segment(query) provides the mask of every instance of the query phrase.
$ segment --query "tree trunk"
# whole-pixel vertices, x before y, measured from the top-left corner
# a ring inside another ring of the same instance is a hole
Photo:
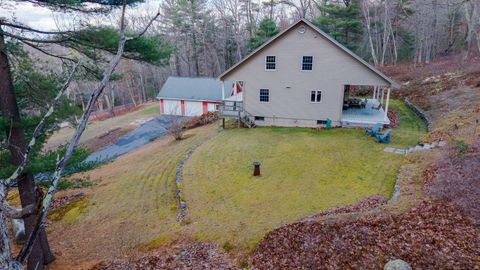
[[[8,145],[12,158],[12,164],[16,166],[21,165],[23,158],[23,153],[27,147],[27,145],[24,132],[20,124],[20,115],[19,110],[14,92],[11,72],[5,46],[4,36],[0,33],[0,109],[2,114],[10,124],[8,135]],[[29,256],[27,264],[29,270],[35,269],[40,270],[44,268],[44,265],[50,263],[55,259],[50,249],[45,231],[42,229],[38,238],[35,242],[32,251]],[[20,195],[22,207],[32,204],[40,200],[33,177],[30,173],[24,173],[18,179],[18,187]],[[24,219],[26,235],[29,235],[35,226],[35,215],[31,215]]]

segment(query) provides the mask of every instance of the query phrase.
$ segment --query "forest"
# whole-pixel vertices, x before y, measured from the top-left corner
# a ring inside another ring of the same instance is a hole
[[[256,48],[300,18],[306,18],[363,58],[376,66],[394,65],[401,62],[410,62],[417,65],[427,64],[439,57],[458,54],[460,64],[480,51],[480,2],[472,0],[285,0],[260,1],[248,0],[166,0],[162,1],[148,1],[148,6],[158,10],[160,16],[147,31],[147,35],[163,37],[158,45],[162,47],[164,63],[161,67],[132,59],[122,59],[119,75],[110,82],[108,88],[97,105],[99,111],[113,110],[113,106],[134,106],[153,99],[168,76],[215,77],[242,59]],[[68,29],[71,24],[94,24],[108,29],[115,21],[115,13],[89,15],[80,13],[73,21],[61,20],[56,24],[59,29]],[[89,92],[83,90],[92,84],[89,79],[72,83],[68,94],[71,100],[81,108],[85,106]],[[148,10],[139,5],[134,15],[127,18],[127,31],[134,31],[143,28],[148,21],[152,9]],[[61,59],[51,57],[32,47],[35,43],[25,40],[19,44],[35,58],[44,59],[40,62],[56,62],[61,64]],[[65,43],[43,44],[43,50],[52,55],[66,55],[72,47]],[[102,58],[97,56],[94,61],[101,62]]]
[[[80,139],[92,119],[112,118],[154,102],[160,88],[169,76],[190,77],[215,77],[240,61],[275,36],[300,19],[307,19],[349,49],[379,69],[394,75],[404,71],[415,83],[406,82],[404,92],[399,92],[395,98],[411,97],[428,100],[428,108],[434,108],[435,100],[412,91],[432,87],[430,94],[451,86],[470,85],[464,94],[473,96],[465,99],[474,104],[476,97],[472,89],[476,87],[475,70],[467,68],[480,56],[480,1],[475,0],[184,0],[6,0],[0,4],[0,52],[0,232],[0,269],[41,269],[55,259],[50,247],[44,223],[62,178],[70,171],[80,172],[92,169],[92,164],[74,167],[89,154],[89,150],[80,145]],[[27,241],[19,247],[18,255],[13,255],[7,219],[24,218]],[[432,64],[441,59],[449,59],[448,70],[463,69],[469,72],[453,77],[428,77],[423,81],[414,75],[416,69],[439,68],[443,73],[447,68]],[[27,7],[39,12],[51,11],[55,27],[46,28],[33,24],[16,13]],[[431,136],[451,136],[466,126],[473,129],[468,138],[477,139],[477,122],[463,115],[453,120],[455,124],[448,123],[448,128]],[[44,147],[50,136],[66,125],[75,128],[72,139],[57,149],[46,151]],[[455,141],[455,153],[473,159],[472,151],[468,143]],[[51,178],[42,188],[34,181],[34,174],[51,171]],[[10,205],[9,192],[18,187],[19,209]],[[437,88],[423,84],[433,81],[442,85]]]

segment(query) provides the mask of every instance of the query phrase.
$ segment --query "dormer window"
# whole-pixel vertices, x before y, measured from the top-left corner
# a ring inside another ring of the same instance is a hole
[[[275,70],[276,68],[276,56],[266,56],[266,61],[265,66],[266,70]]]
[[[303,56],[302,63],[302,70],[307,71],[311,71],[313,68],[313,56]]]

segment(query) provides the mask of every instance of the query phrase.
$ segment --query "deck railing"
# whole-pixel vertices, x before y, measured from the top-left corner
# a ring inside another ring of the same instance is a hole
[[[222,117],[230,117],[237,118],[241,117],[244,110],[243,107],[243,102],[241,101],[224,101],[224,103],[219,105],[219,110],[221,118]]]

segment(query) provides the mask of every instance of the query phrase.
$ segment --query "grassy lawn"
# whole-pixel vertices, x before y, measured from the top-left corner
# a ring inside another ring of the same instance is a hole
[[[365,136],[363,130],[353,129],[318,130],[302,128],[277,128],[231,129],[219,132],[219,123],[189,130],[184,141],[175,141],[169,137],[164,137],[89,172],[71,177],[86,177],[96,185],[81,190],[87,194],[86,198],[52,218],[53,222],[48,228],[52,245],[62,251],[62,258],[74,265],[87,261],[123,256],[139,249],[158,246],[173,240],[192,239],[215,241],[226,249],[251,250],[266,232],[281,225],[332,207],[352,204],[372,194],[381,194],[388,198],[391,194],[396,175],[405,157],[384,152],[385,145],[375,143],[374,139]],[[402,116],[401,126],[394,130],[392,140],[398,145],[415,143],[423,135],[421,123],[400,103],[393,104]],[[175,172],[177,165],[191,147],[200,144],[186,163],[183,170],[185,196],[191,218],[191,224],[183,226],[177,222],[178,204],[176,199]],[[262,163],[262,177],[252,178],[252,163],[255,159]]]
[[[94,121],[89,123],[87,127],[80,140],[81,143],[93,138],[115,128],[122,127],[129,125],[136,120],[152,117],[159,116],[160,114],[158,103],[154,103],[139,110],[128,113],[120,116],[107,119],[103,121]],[[52,135],[49,139],[44,149],[53,149],[57,147],[62,144],[64,144],[73,136],[75,129],[71,128],[63,128]]]
[[[283,224],[330,208],[352,204],[370,195],[381,194],[387,198],[391,197],[396,175],[402,163],[404,156],[383,152],[384,144],[378,144],[371,138],[365,136],[362,129],[343,129],[321,130],[294,128],[257,128],[255,129],[235,129],[227,130],[198,148],[187,162],[184,169],[186,199],[195,227],[196,237],[202,240],[214,240],[223,245],[249,249],[268,231]],[[400,102],[394,102],[393,106],[401,115],[401,125],[392,132],[393,146],[402,147],[416,144],[425,131],[419,119]],[[262,165],[262,176],[257,178],[252,176],[252,161],[260,161]]]
[[[391,108],[392,108],[399,114],[400,118],[400,125],[392,131],[392,140],[391,144],[393,148],[394,147],[403,148],[409,146],[415,146],[419,141],[426,133],[427,131],[425,123],[411,110],[404,104],[406,103],[396,100],[392,100],[390,103]]]
[[[187,139],[178,142],[169,137],[164,137],[119,158],[92,171],[78,175],[72,175],[73,178],[87,178],[96,184],[89,188],[82,189],[86,194],[87,199],[61,212],[64,218],[54,217],[55,222],[49,226],[49,236],[55,248],[62,251],[63,257],[74,265],[78,265],[84,260],[109,259],[131,253],[140,248],[144,248],[149,245],[159,245],[166,241],[178,238],[182,235],[179,231],[185,229],[177,222],[178,204],[176,197],[175,172],[177,165],[191,147],[204,141],[218,133],[218,124],[213,124],[186,132]],[[62,191],[59,196],[66,193]]]

